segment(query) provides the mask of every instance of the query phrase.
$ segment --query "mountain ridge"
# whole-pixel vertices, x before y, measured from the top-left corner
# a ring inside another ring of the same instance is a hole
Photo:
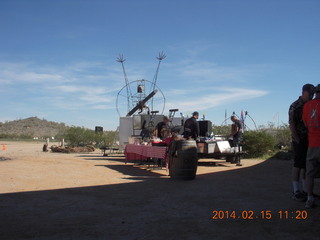
[[[63,123],[59,123],[42,119],[37,118],[39,117],[30,117],[28,118],[4,122],[0,122],[0,137],[6,137],[11,136],[9,137],[17,136],[15,137],[45,138],[49,137],[50,138],[55,137],[58,135],[63,134],[68,127]]]

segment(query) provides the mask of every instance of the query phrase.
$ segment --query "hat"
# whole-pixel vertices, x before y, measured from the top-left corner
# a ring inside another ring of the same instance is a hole
[[[310,84],[305,84],[302,89],[302,91],[306,91],[310,93],[311,94],[313,94],[315,90],[314,85]]]
[[[163,120],[169,120],[169,117],[167,116],[163,116]]]
[[[195,116],[199,116],[199,114],[196,110],[195,113],[194,111],[192,115]]]

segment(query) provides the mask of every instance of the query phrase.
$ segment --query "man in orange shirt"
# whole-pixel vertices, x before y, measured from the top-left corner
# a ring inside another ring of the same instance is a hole
[[[306,182],[307,188],[308,198],[306,202],[306,208],[313,208],[315,204],[313,191],[314,181],[315,174],[320,170],[320,84],[318,84],[315,89],[316,94],[316,98],[306,103],[303,108],[303,120],[308,129],[308,142],[309,140],[308,149],[306,163]]]

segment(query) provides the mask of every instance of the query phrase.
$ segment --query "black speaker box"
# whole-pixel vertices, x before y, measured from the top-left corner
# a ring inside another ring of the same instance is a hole
[[[200,130],[200,137],[204,137],[209,136],[212,134],[212,122],[209,120],[201,120],[203,121],[198,121]]]
[[[100,126],[96,126],[95,129],[95,133],[103,132],[103,127]]]

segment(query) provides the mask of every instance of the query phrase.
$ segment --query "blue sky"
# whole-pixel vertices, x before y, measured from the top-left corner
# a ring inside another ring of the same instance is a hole
[[[0,114],[0,122],[35,116],[52,121],[63,122],[69,125],[82,126],[94,129],[95,126],[103,126],[105,130],[115,130],[119,123],[119,118],[116,108],[116,101],[118,93],[125,85],[121,64],[116,61],[120,53],[124,55],[126,73],[130,82],[142,79],[153,80],[158,63],[157,56],[162,50],[167,56],[161,63],[157,84],[165,98],[165,114],[171,108],[177,108],[186,115],[194,111],[203,114],[216,125],[220,125],[224,120],[226,110],[229,117],[234,112],[239,115],[241,110],[248,112],[257,125],[266,125],[270,122],[277,124],[287,123],[287,114],[289,106],[301,93],[302,85],[306,83],[320,84],[320,1],[316,0],[169,0],[158,1],[148,0],[25,0],[0,0],[0,101],[2,108]],[[254,130],[253,122],[247,117],[246,124]]]

